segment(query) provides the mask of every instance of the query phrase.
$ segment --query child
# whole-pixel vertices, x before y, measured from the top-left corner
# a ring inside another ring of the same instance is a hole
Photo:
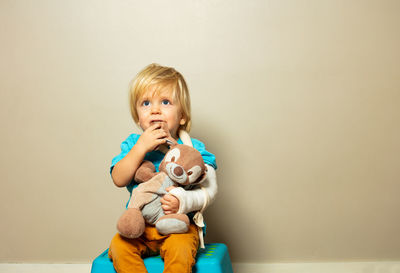
[[[168,137],[174,138],[178,143],[182,143],[178,136],[180,130],[189,131],[191,125],[190,98],[186,83],[182,75],[173,68],[165,67],[156,64],[152,64],[141,70],[132,83],[130,93],[130,106],[133,119],[140,126],[143,131],[142,135],[132,134],[121,144],[121,153],[112,160],[111,169],[111,174],[114,184],[119,187],[127,187],[130,193],[137,184],[132,180],[137,169],[143,160],[149,160],[155,165],[156,171],[165,154],[160,152],[159,147],[165,144]],[[154,226],[146,225],[145,231],[141,237],[134,239],[123,238],[118,232],[112,239],[109,250],[109,256],[113,261],[114,267],[118,273],[131,272],[147,272],[141,257],[160,254],[164,260],[164,272],[182,273],[191,271],[194,264],[199,242],[198,227],[191,222],[188,233],[178,234],[160,235]],[[215,172],[216,164],[214,155],[205,150],[205,145],[196,139],[192,139],[193,146],[200,152],[207,167],[207,179],[201,184],[208,194],[204,194],[204,189],[195,189],[186,191],[180,187],[172,187],[167,189],[168,193],[160,200],[165,214],[178,213],[187,213],[200,210],[206,204],[208,197],[211,201],[215,198],[217,187]]]

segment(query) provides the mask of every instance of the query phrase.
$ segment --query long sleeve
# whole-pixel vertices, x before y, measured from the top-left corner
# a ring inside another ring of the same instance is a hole
[[[197,211],[201,210],[203,206],[207,201],[207,197],[205,194],[204,189],[207,193],[209,198],[208,206],[213,202],[216,196],[218,189],[215,169],[211,165],[207,165],[207,177],[205,181],[200,185],[205,189],[198,188],[191,190],[187,190],[187,191],[180,187],[175,188],[168,193],[173,195],[179,199],[180,205],[178,213],[186,214],[193,211]]]

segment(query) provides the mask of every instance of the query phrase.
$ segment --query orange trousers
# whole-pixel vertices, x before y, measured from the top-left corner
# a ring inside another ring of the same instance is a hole
[[[143,273],[147,272],[142,258],[148,256],[152,256],[160,254],[164,261],[164,273],[188,273],[192,272],[192,268],[195,263],[195,259],[199,245],[199,239],[197,227],[191,223],[187,233],[180,234],[160,235],[154,226],[146,226],[144,233],[141,237],[134,239],[123,238],[118,232],[112,240],[110,246],[108,254],[112,260],[115,270],[119,273],[135,272],[136,273]]]

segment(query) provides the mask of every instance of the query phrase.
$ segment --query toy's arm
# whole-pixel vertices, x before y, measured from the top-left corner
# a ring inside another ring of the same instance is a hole
[[[214,168],[206,164],[207,170],[207,177],[201,185],[204,189],[198,188],[191,190],[186,191],[181,187],[175,188],[168,192],[175,196],[179,201],[179,209],[178,213],[186,214],[193,211],[197,211],[201,210],[203,206],[207,201],[207,197],[204,190],[207,192],[209,199],[208,205],[212,203],[216,196],[218,189],[217,184],[216,173]]]
[[[139,167],[136,171],[134,176],[134,180],[138,183],[140,183],[145,182],[149,180],[157,174],[156,171],[155,167],[153,163],[149,161],[143,161]]]

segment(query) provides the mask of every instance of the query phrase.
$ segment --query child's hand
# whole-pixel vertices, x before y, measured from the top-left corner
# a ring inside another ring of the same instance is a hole
[[[166,194],[161,198],[162,208],[163,209],[165,214],[167,215],[170,214],[174,214],[178,212],[179,208],[179,199],[177,199],[174,195],[170,194]],[[167,192],[171,190],[176,187],[168,187],[166,190]]]
[[[162,125],[164,124],[159,123],[155,123],[146,129],[143,133],[138,140],[136,144],[143,148],[145,153],[155,150],[158,146],[163,144],[166,143],[166,139],[169,135],[169,131],[164,128],[166,127]]]
[[[165,131],[167,135],[166,138],[174,142],[176,142],[176,141],[172,136],[169,130],[168,126],[166,122],[159,123],[161,124],[161,129]]]

